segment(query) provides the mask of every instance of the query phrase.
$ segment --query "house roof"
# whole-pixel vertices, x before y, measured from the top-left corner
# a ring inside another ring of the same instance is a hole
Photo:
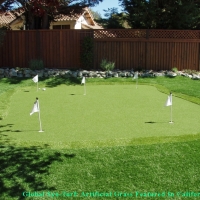
[[[102,27],[100,26],[95,22],[93,17],[91,13],[87,7],[84,8],[79,9],[75,9],[75,8],[69,10],[67,13],[68,14],[59,14],[55,15],[55,17],[54,21],[75,21],[79,19],[79,17],[83,16],[85,18],[89,20],[90,20],[91,24],[87,26],[90,28],[97,29],[102,29]],[[23,9],[18,9],[13,12],[9,11],[7,12],[1,12],[0,15],[0,25],[10,24],[14,21],[20,16],[24,13]]]
[[[70,9],[67,14],[58,14],[56,15],[54,20],[57,21],[65,21],[78,20],[79,17],[83,14],[84,10],[83,8],[81,9]]]
[[[20,16],[21,16],[24,11],[21,9],[17,9],[14,11],[0,12],[0,25],[9,25],[13,22]]]
[[[82,16],[87,19],[90,20],[91,24],[89,25],[87,25],[83,24],[89,28],[96,29],[102,29],[102,27],[100,26],[95,22],[91,12],[90,11],[86,6],[85,8],[79,9],[76,10],[76,9],[71,10],[68,14],[60,14],[56,15],[54,20],[57,21],[70,21],[75,20],[75,21],[79,19],[80,17],[81,16]]]
[[[0,13],[0,25],[9,24],[16,19],[16,16],[10,12],[6,12],[4,13]]]

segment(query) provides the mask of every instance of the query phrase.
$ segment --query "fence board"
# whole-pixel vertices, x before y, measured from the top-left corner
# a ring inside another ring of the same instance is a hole
[[[160,70],[165,69],[169,70],[176,66],[179,70],[186,69],[199,70],[200,64],[200,30],[137,30],[133,29],[113,30],[108,29],[106,30],[39,30],[17,31],[7,31],[5,39],[3,44],[0,48],[0,67],[20,67],[24,68],[29,67],[29,63],[31,59],[43,59],[46,68],[54,68],[77,69],[82,67],[80,59],[83,50],[81,45],[85,37],[90,37],[94,39],[94,64],[93,69],[99,69],[101,61],[105,58],[116,63],[116,69],[130,69],[134,68]]]

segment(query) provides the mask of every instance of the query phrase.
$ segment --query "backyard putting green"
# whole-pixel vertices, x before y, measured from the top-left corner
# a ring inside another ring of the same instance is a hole
[[[20,89],[12,96],[7,116],[1,123],[2,128],[1,130],[5,139],[19,143],[29,143],[54,144],[61,145],[65,148],[71,144],[81,146],[81,144],[96,143],[100,142],[116,143],[120,145],[120,140],[133,141],[139,138],[154,138],[172,136],[194,135],[199,133],[200,123],[199,115],[200,111],[200,106],[177,97],[173,97],[173,105],[172,110],[174,123],[169,125],[170,117],[170,107],[164,106],[167,99],[167,95],[158,91],[155,87],[151,86],[141,85],[136,90],[135,85],[86,85],[87,94],[83,96],[84,90],[84,86],[68,86],[62,85],[52,88],[48,88],[44,91],[40,90],[37,92],[35,87],[29,87]],[[31,117],[30,114],[36,97],[39,97],[43,133],[39,133],[39,128],[38,113],[34,113]]]

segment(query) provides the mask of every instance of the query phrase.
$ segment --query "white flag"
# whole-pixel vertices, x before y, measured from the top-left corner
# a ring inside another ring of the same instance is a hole
[[[138,72],[135,72],[133,79],[138,79]]]
[[[81,84],[85,84],[85,77],[83,77],[82,80]]]
[[[171,93],[168,97],[167,101],[166,102],[165,106],[172,106],[172,95]]]
[[[39,104],[37,99],[36,102],[35,102],[31,113],[29,114],[31,115],[36,112],[40,112],[39,108]]]
[[[37,75],[32,79],[36,84],[38,81],[38,75]]]

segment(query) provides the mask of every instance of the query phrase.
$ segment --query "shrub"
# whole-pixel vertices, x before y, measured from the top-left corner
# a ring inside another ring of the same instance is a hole
[[[179,70],[175,67],[173,67],[172,70],[173,72],[177,72]]]
[[[30,60],[29,65],[30,69],[35,70],[45,69],[44,68],[44,64],[42,60],[40,59],[32,59],[34,60]]]
[[[105,59],[104,58],[101,62],[100,66],[103,70],[108,71],[113,70],[115,66],[115,63],[113,62],[108,61]]]
[[[198,74],[199,73],[195,70],[187,69],[183,69],[184,72],[190,74],[190,75],[194,74]]]
[[[81,62],[82,64],[85,69],[91,69],[93,66],[93,56],[94,58],[93,49],[94,48],[93,39],[90,37],[85,37],[82,44],[81,60]]]

